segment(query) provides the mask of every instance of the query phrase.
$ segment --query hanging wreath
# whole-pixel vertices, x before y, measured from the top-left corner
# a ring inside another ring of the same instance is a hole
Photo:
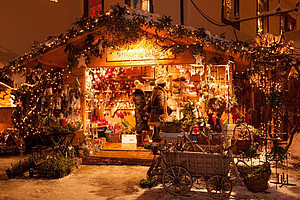
[[[216,113],[221,114],[225,111],[226,107],[226,100],[225,102],[224,98],[220,97],[213,97],[208,100],[207,105],[208,109],[209,109],[214,112],[218,112]]]

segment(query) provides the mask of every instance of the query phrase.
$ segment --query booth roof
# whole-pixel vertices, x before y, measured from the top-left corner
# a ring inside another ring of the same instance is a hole
[[[99,52],[98,46],[103,44],[103,48],[107,47],[111,47],[115,48],[124,44],[129,44],[136,41],[142,37],[147,37],[153,39],[159,43],[163,49],[169,49],[176,53],[178,52],[189,51],[193,54],[198,54],[204,51],[221,52],[233,55],[237,58],[242,58],[251,59],[251,55],[257,51],[257,46],[251,44],[246,42],[234,41],[229,41],[219,36],[213,35],[208,31],[202,28],[194,28],[181,25],[173,25],[172,20],[168,17],[150,13],[139,10],[132,10],[122,6],[116,5],[108,12],[99,14],[93,18],[82,18],[77,20],[72,28],[65,33],[58,36],[49,36],[46,41],[35,46],[27,53],[10,62],[7,67],[12,67],[13,70],[17,70],[23,66],[34,66],[40,63],[45,65],[63,68],[67,66],[73,67],[79,57],[84,53],[87,58],[87,63],[90,55],[101,57],[101,52]]]

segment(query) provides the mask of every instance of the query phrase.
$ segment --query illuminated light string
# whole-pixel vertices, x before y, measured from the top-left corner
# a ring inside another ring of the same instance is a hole
[[[173,26],[168,23],[168,19],[164,19],[160,21],[156,20],[158,19],[153,20],[146,14],[136,14],[136,12],[134,16],[132,11],[125,12],[125,16],[123,12],[122,15],[117,15],[118,12],[122,12],[123,7],[115,6],[111,12],[106,13],[106,15],[100,15],[88,20],[82,19],[78,20],[76,24],[78,29],[73,29],[69,30],[66,34],[58,37],[52,37],[49,41],[34,48],[31,53],[27,54],[20,58],[15,60],[12,64],[14,66],[18,65],[30,57],[38,57],[39,55],[44,53],[56,46],[64,44],[73,37],[75,37],[91,30],[95,27],[102,27],[108,26],[108,29],[112,28],[110,23],[102,24],[100,19],[104,18],[112,14],[114,16],[120,16],[120,23],[124,24],[123,17],[127,17],[126,15],[132,15],[133,22],[139,24],[146,23],[146,26],[150,28],[156,28],[159,32],[162,26],[162,29],[167,31],[166,35],[172,37],[176,36],[180,37],[185,36],[195,39],[196,43],[192,43],[199,48],[203,46],[211,46],[218,50],[222,50],[231,51],[236,53],[238,52],[242,54],[252,54],[252,52],[257,52],[259,55],[259,47],[251,46],[247,43],[227,41],[216,37],[212,35],[204,30],[198,29],[193,29],[179,25]],[[102,47],[108,47],[110,46],[115,47],[115,44],[104,41]],[[181,48],[189,49],[191,45],[187,45],[177,44],[176,47]],[[89,45],[81,51],[85,51],[92,48]],[[150,18],[149,22],[148,22],[139,16],[143,16],[146,18]],[[264,40],[260,40],[261,44],[265,42]],[[286,50],[288,50],[288,48],[293,49],[292,47],[287,47]],[[272,45],[268,44],[268,47],[272,47]],[[271,41],[270,37],[267,41]],[[261,49],[262,51],[265,49]]]
[[[265,60],[271,65],[268,70],[270,73],[280,65],[286,66],[293,65],[293,58],[291,55],[293,48],[289,43],[270,36],[257,38],[257,43],[253,44],[242,42],[237,42],[227,41],[212,35],[208,32],[202,29],[193,29],[180,25],[174,26],[169,23],[167,18],[159,20],[150,20],[148,24],[144,20],[146,17],[146,20],[151,19],[145,14],[137,14],[134,16],[132,11],[130,11],[123,13],[122,7],[116,7],[112,8],[112,11],[103,15],[99,15],[92,19],[79,19],[76,23],[77,25],[65,34],[58,37],[53,37],[44,43],[33,48],[29,53],[14,60],[7,68],[13,72],[25,71],[29,70],[21,65],[30,58],[35,59],[57,46],[65,44],[71,39],[80,35],[92,33],[91,30],[95,30],[95,33],[101,34],[100,27],[108,27],[104,30],[114,30],[114,25],[110,19],[116,20],[114,21],[123,25],[128,25],[125,19],[131,17],[131,21],[127,20],[135,25],[146,24],[146,28],[154,28],[155,31],[159,32],[164,29],[165,33],[164,41],[169,39],[172,45],[163,46],[167,49],[175,50],[173,52],[179,52],[187,49],[192,52],[193,50],[198,51],[202,51],[205,46],[210,46],[219,51],[226,52],[237,55],[238,53],[245,56],[254,66],[247,70],[251,76],[253,75],[252,81],[261,91],[269,93],[270,91],[266,84],[269,80],[268,76],[261,73],[262,69],[266,66],[258,66]],[[116,41],[112,41],[108,38],[101,38],[102,45],[98,44],[86,43],[82,49],[77,49],[78,53],[72,50],[67,53],[73,57],[77,58],[82,54],[88,52],[93,52],[94,46],[99,45],[97,48],[103,50],[108,47],[118,48],[118,43],[121,39],[126,43],[131,43],[137,39],[137,37],[125,36],[125,34],[116,32]],[[193,44],[181,44],[171,39],[176,37],[181,38],[187,37],[194,40]],[[149,39],[157,38],[158,43],[163,40],[157,35],[149,35]],[[139,33],[146,34],[141,30],[132,26],[132,30],[137,30]],[[74,63],[70,63],[68,68],[72,68]],[[118,15],[120,18],[114,19],[112,18]],[[107,20],[107,23],[102,24],[103,20]],[[271,88],[273,83],[269,83]],[[84,60],[88,62],[88,58]],[[140,16],[145,16],[144,18]]]
[[[20,89],[16,89],[13,91],[20,91],[17,97],[14,97],[14,102],[19,101],[19,99],[23,94],[28,96],[23,96],[29,100],[30,104],[22,105],[22,104],[18,107],[22,110],[17,109],[13,118],[13,121],[16,127],[25,133],[23,136],[26,137],[31,134],[35,135],[41,133],[40,128],[35,125],[36,121],[36,117],[34,114],[39,114],[40,116],[41,112],[37,112],[37,104],[40,99],[43,95],[44,91],[42,87],[53,88],[55,92],[61,86],[58,86],[59,82],[62,78],[62,73],[60,72],[51,73],[46,70],[39,70],[35,71],[31,70],[27,75],[34,74],[35,79],[32,81],[37,80],[36,84],[24,83],[20,86],[29,86],[29,90],[23,87],[20,87]],[[50,106],[52,106],[53,94],[50,98],[51,101]],[[41,101],[42,105],[45,104]],[[23,114],[24,111],[27,114]],[[25,110],[29,109],[29,111]],[[54,70],[49,70],[52,71]]]

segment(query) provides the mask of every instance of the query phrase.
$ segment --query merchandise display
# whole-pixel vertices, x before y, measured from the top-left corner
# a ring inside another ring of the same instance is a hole
[[[230,112],[231,107],[235,104],[234,99],[231,94],[231,78],[230,63],[223,65],[202,64],[176,65],[131,66],[107,67],[102,67],[86,70],[86,89],[88,96],[86,99],[86,120],[87,134],[94,138],[106,137],[108,142],[121,142],[128,141],[129,136],[139,133],[136,120],[136,106],[133,98],[135,90],[142,90],[145,95],[145,102],[143,107],[149,107],[151,96],[154,86],[163,78],[166,82],[167,100],[167,104],[170,114],[164,121],[183,121],[188,117],[183,108],[191,101],[195,102],[195,106],[191,112],[193,112],[194,121],[190,125],[196,125],[195,120],[201,118],[205,120],[210,114],[221,117],[223,121],[227,120],[232,122],[232,116]],[[151,111],[143,108],[144,117],[150,126],[150,137],[153,133],[153,127],[149,121]],[[137,140],[131,140],[130,143]]]

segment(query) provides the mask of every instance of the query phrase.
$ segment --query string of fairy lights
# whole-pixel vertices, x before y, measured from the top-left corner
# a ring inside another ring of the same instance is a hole
[[[62,72],[54,72],[53,69],[49,70],[44,70],[40,69],[36,70],[31,69],[27,69],[26,78],[28,82],[21,85],[19,89],[15,90],[12,90],[12,97],[13,101],[17,106],[13,113],[12,117],[12,121],[15,127],[20,131],[20,135],[24,137],[31,135],[39,134],[43,131],[40,122],[40,117],[44,117],[52,111],[42,113],[47,109],[51,109],[53,106],[53,102],[54,98],[53,94],[57,93],[59,88],[61,87],[61,81],[63,76]],[[49,90],[51,87],[51,91]]]
[[[23,121],[13,119],[17,127],[24,128],[27,136],[30,132],[35,134],[40,132],[39,128],[30,126],[26,127],[26,123],[31,123],[35,122],[29,117],[38,113],[39,106],[35,107],[36,103],[40,102],[42,91],[47,85],[55,90],[58,86],[57,83],[66,72],[59,72],[47,71],[25,67],[30,61],[35,60],[46,53],[59,46],[66,45],[65,51],[68,55],[69,64],[68,66],[70,70],[79,64],[83,66],[89,64],[91,56],[102,57],[103,52],[108,48],[118,49],[120,44],[130,44],[139,40],[141,36],[153,41],[164,50],[170,50],[174,53],[189,51],[194,55],[203,53],[205,48],[210,47],[218,51],[227,53],[231,55],[236,55],[249,61],[249,66],[246,72],[252,84],[262,92],[266,94],[268,101],[272,100],[282,92],[280,81],[282,81],[281,72],[300,62],[293,57],[293,48],[292,44],[279,38],[269,36],[265,37],[261,36],[253,43],[237,41],[229,41],[214,35],[202,28],[195,29],[181,25],[172,25],[172,20],[167,16],[158,17],[150,13],[142,12],[137,12],[122,6],[116,5],[109,11],[105,13],[101,13],[93,18],[81,18],[76,21],[73,27],[64,34],[48,37],[46,42],[33,47],[30,52],[23,55],[17,58],[11,62],[1,70],[3,78],[8,78],[11,74],[24,72],[29,75],[38,77],[32,87],[25,86],[21,87],[21,93],[14,96],[17,101],[21,101],[22,92],[30,97],[27,105],[22,102],[22,107],[17,108],[19,114],[25,115],[29,113],[29,116]],[[82,36],[85,40],[83,46],[76,47],[72,43],[72,39]],[[279,116],[275,121],[280,124]],[[280,108],[281,104],[275,105],[275,107]],[[276,109],[273,109],[276,117]],[[148,30],[153,30],[151,34]],[[274,73],[278,75],[275,78]],[[43,76],[45,80],[40,79]],[[20,99],[15,96],[19,95]]]
[[[30,52],[17,58],[8,65],[13,72],[17,72],[24,62],[31,59],[35,59],[54,48],[63,45],[69,45],[73,38],[83,35],[88,35],[86,44],[81,49],[71,48],[66,48],[69,54],[73,55],[70,59],[77,59],[83,55],[88,63],[89,58],[88,52],[97,56],[101,56],[102,50],[108,47],[118,48],[118,44],[129,44],[139,39],[141,34],[149,38],[155,38],[157,43],[164,49],[170,49],[175,52],[180,52],[188,50],[195,54],[202,52],[204,47],[211,47],[219,51],[236,54],[247,59],[253,60],[260,55],[267,55],[277,53],[277,47],[281,47],[279,42],[274,45],[270,45],[266,48],[261,46],[239,41],[229,41],[217,36],[214,36],[202,28],[194,29],[180,25],[172,25],[170,18],[164,16],[160,18],[154,18],[151,14],[143,13],[135,13],[131,10],[116,4],[109,12],[98,15],[93,18],[82,18],[75,22],[75,26],[70,29],[64,34],[57,36],[50,36],[47,41],[32,48]],[[289,54],[293,47],[289,44],[285,49],[281,49],[280,53]],[[170,38],[185,38],[192,41],[187,44]],[[109,34],[105,34],[95,42],[94,34],[104,33],[109,31]],[[144,29],[153,29],[158,34],[151,34],[145,31],[142,26],[147,27]],[[70,61],[70,67],[74,67],[75,62]],[[161,44],[167,40],[170,45]],[[165,33],[160,35],[160,32]]]

